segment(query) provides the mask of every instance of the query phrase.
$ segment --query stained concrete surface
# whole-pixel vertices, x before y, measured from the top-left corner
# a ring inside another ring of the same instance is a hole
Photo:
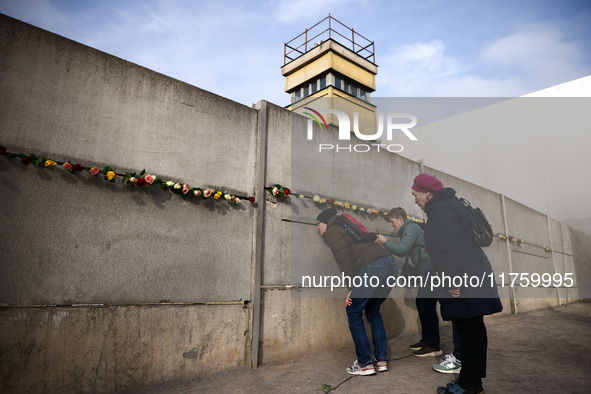
[[[488,355],[488,375],[483,384],[486,394],[527,392],[548,393],[587,393],[591,384],[591,302],[582,301],[576,303],[515,315],[499,315],[486,318],[489,342]],[[143,394],[232,392],[237,393],[320,393],[323,385],[331,386],[333,393],[384,392],[397,393],[436,393],[436,386],[445,385],[457,375],[436,373],[431,367],[436,361],[435,357],[421,358],[413,357],[407,346],[418,339],[414,336],[397,337],[389,342],[389,371],[371,376],[348,376],[344,369],[355,360],[353,347],[315,354],[287,363],[264,365],[254,370],[243,368],[184,381],[173,382],[134,392]],[[441,329],[443,351],[448,353],[452,350],[451,327],[445,324]]]

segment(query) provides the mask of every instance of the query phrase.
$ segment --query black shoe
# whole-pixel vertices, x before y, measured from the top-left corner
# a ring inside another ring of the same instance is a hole
[[[413,355],[417,357],[418,357],[439,356],[443,354],[442,350],[438,348],[434,348],[427,345],[425,345],[425,346],[418,350],[413,352]]]
[[[409,345],[409,348],[414,351],[419,350],[423,347],[427,346],[427,344],[421,340],[420,341],[414,344]]]

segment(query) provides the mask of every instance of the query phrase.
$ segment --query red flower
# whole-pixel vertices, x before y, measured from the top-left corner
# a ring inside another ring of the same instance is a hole
[[[97,167],[92,167],[89,172],[90,172],[90,175],[95,176],[100,172],[100,169]]]
[[[289,189],[288,188],[284,188],[283,192],[284,196],[287,196],[291,193]]]
[[[138,179],[136,184],[139,186],[143,186],[147,185],[148,182],[147,182],[145,178],[141,177],[139,178]]]
[[[1,155],[5,155],[7,151],[6,147],[0,145],[0,153]]]
[[[334,199],[330,199],[329,201],[330,203],[334,203]]]
[[[23,157],[22,159],[21,157],[21,162],[24,166],[28,166],[30,163],[30,158],[28,157]]]
[[[248,198],[248,199],[250,203],[254,203],[255,202],[255,198],[251,196],[251,197]]]
[[[73,169],[76,171],[82,171],[83,169],[82,165],[78,164],[74,164]]]

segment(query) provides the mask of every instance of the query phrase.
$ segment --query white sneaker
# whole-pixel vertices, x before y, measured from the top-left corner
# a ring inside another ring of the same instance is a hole
[[[346,372],[352,375],[371,375],[376,374],[376,371],[372,361],[370,361],[366,364],[362,366],[358,363],[357,359],[352,366],[347,368]]]
[[[378,372],[387,372],[388,370],[387,361],[384,359],[379,360],[381,361],[376,361],[375,363],[375,367]]]
[[[436,371],[442,373],[459,373],[461,369],[461,361],[456,359],[456,358],[452,353],[445,356],[445,358],[440,360],[440,364],[436,364],[431,367]]]

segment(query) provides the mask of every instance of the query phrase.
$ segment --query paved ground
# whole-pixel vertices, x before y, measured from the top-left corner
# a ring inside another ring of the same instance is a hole
[[[486,318],[489,342],[488,361],[488,375],[483,384],[486,394],[531,392],[544,393],[591,393],[591,302],[580,302],[573,304],[516,315],[493,316]],[[287,363],[262,366],[255,370],[243,368],[185,381],[168,383],[139,392],[148,394],[179,393],[321,393],[323,385],[327,391],[335,393],[357,393],[378,392],[401,393],[436,393],[436,387],[452,380],[456,375],[443,375],[432,370],[431,365],[437,361],[435,357],[421,358],[413,357],[407,346],[418,339],[413,336],[392,339],[389,344],[390,350],[389,371],[372,376],[350,376],[345,373],[345,368],[355,360],[353,348],[344,349],[316,354]],[[442,327],[442,349],[448,353],[452,350],[451,327]]]

